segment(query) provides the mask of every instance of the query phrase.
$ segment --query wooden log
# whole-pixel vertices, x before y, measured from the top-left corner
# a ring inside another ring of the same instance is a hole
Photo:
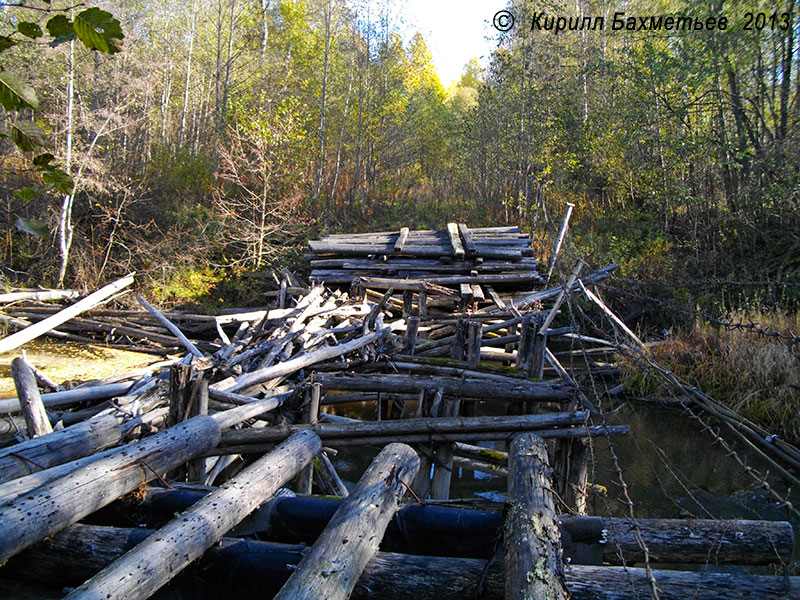
[[[236,378],[232,384],[216,388],[231,392],[235,392],[294,372],[320,362],[340,356],[363,347],[375,341],[390,332],[388,327],[363,336],[354,340],[334,346],[327,346],[281,363],[243,374]]]
[[[514,432],[504,431],[487,431],[483,432],[463,431],[449,433],[432,433],[418,434],[412,433],[333,438],[323,438],[327,446],[335,448],[359,446],[381,446],[394,442],[399,442],[411,444],[461,441],[466,442],[507,441]],[[626,435],[630,433],[629,426],[593,426],[589,427],[580,427],[534,430],[541,439],[560,439]],[[247,444],[234,444],[221,446],[207,453],[206,455],[262,453],[272,447],[276,442],[259,443],[255,442]],[[324,415],[327,420],[334,415]],[[337,420],[345,417],[336,417]]]
[[[545,286],[549,282],[559,255],[562,244],[567,232],[571,215],[575,204],[570,203],[566,203],[567,207],[562,222],[554,247],[548,267],[548,270],[545,279]]]
[[[119,421],[114,416],[104,416],[86,421],[0,450],[0,483],[5,482],[82,457],[111,446],[119,442],[122,436]]]
[[[564,285],[557,286],[534,292],[515,298],[514,303],[518,309],[527,308],[537,302],[541,302],[550,298],[559,296],[564,290]],[[611,272],[619,266],[615,263],[614,263],[580,278],[581,281],[585,284],[595,283],[603,280],[609,277]],[[580,291],[576,282],[572,287],[570,291]]]
[[[539,600],[563,600],[567,595],[563,582],[564,572],[560,532],[557,523],[552,491],[551,475],[547,455],[547,448],[543,441],[532,434],[519,434],[513,439],[509,452],[509,469],[508,486],[509,506],[504,527],[505,573],[505,597],[509,600],[520,600],[532,598]]]
[[[188,408],[188,418],[200,415],[208,415],[209,403],[208,380],[200,372],[197,384],[197,390],[194,396],[193,401]],[[190,460],[187,464],[187,477],[188,481],[203,484],[206,478],[206,459],[202,457],[198,457]]]
[[[133,283],[134,275],[129,275],[102,288],[83,299],[51,316],[20,331],[0,339],[0,354],[14,349],[28,342],[71,319],[77,315],[88,310]]]
[[[384,392],[407,393],[424,389],[442,388],[445,394],[469,398],[476,398],[486,401],[565,401],[572,397],[570,389],[565,386],[548,382],[537,382],[511,379],[506,382],[482,378],[457,380],[450,377],[401,375],[394,374],[365,376],[349,375],[341,375],[321,372],[317,374],[316,379],[327,390],[377,391]]]
[[[400,444],[391,444],[381,451],[359,481],[353,492],[343,503],[317,541],[276,596],[275,600],[295,600],[325,598],[329,600],[348,600],[366,564],[376,554],[385,529],[392,518],[407,487],[414,477],[419,467],[419,458],[411,447]]]
[[[794,543],[794,532],[790,522],[705,519],[638,519],[639,530],[654,562],[674,564],[781,564],[791,560]],[[494,552],[494,544],[503,525],[501,512],[447,506],[406,504],[398,512],[387,530],[382,546],[383,550],[419,554],[489,559]],[[560,515],[558,519],[565,555],[574,564],[582,564],[599,551],[597,562],[620,564],[623,558],[629,566],[645,559],[636,535],[636,529],[628,519],[619,518]],[[338,507],[338,501],[322,498],[276,498],[253,514],[253,527],[242,533],[277,541],[313,544]],[[179,490],[151,490],[141,509],[168,516],[184,510],[205,493],[192,491],[192,497],[183,499],[188,492]],[[591,552],[581,551],[590,546]]]
[[[505,600],[503,560],[490,565],[483,559],[442,557],[378,552],[365,567],[351,597],[355,600],[405,600],[410,597],[443,600],[461,600],[474,597],[476,590],[482,588],[482,600]],[[201,600],[229,597],[244,600],[271,597],[293,572],[307,550],[302,546],[224,538],[221,543],[210,548],[198,562],[198,572],[206,574],[196,586],[182,574],[176,584],[186,583],[185,596]],[[36,581],[58,581],[59,592],[64,585],[77,585],[149,535],[153,531],[84,525],[74,525],[20,556],[0,572],[0,576],[18,580],[0,580],[0,584]],[[743,600],[786,600],[800,598],[800,578],[753,575],[738,572],[724,573],[685,571],[653,570],[661,600],[717,600],[721,598],[735,598]],[[565,570],[565,583],[573,600],[632,600],[651,597],[646,569],[627,567],[604,567],[572,565]],[[12,591],[6,597],[20,598],[17,587],[6,587]],[[61,598],[63,594],[53,593],[49,598]],[[41,591],[33,598],[42,599]]]
[[[307,404],[303,412],[303,422],[312,427],[318,423],[320,409],[321,387],[320,383],[312,383],[310,387],[307,391]],[[314,469],[314,465],[310,464],[303,467],[298,474],[294,484],[295,491],[300,494],[310,495],[312,491]]]
[[[25,420],[28,438],[34,438],[51,433],[53,429],[48,417],[38,389],[35,376],[30,364],[22,357],[17,357],[11,361],[12,376],[17,392],[20,408]]]
[[[323,439],[370,437],[379,435],[434,434],[449,434],[463,431],[480,432],[503,431],[501,432],[526,431],[582,424],[589,414],[585,412],[551,413],[516,417],[498,416],[422,418],[375,422],[371,421],[357,421],[353,423],[328,423],[285,425],[266,428],[229,431],[223,434],[221,444],[226,445],[282,441],[298,430],[312,429]]]
[[[11,292],[0,294],[0,303],[4,303],[17,302],[25,300],[34,300],[38,302],[44,302],[56,300],[68,300],[80,297],[80,291],[76,290],[66,290],[42,289],[40,290],[28,290]]]
[[[415,346],[419,328],[420,317],[416,316],[409,316],[406,321],[406,330],[404,338],[406,351],[412,356],[414,355]]]
[[[29,494],[0,506],[0,563],[27,547],[75,522],[142,484],[167,471],[212,448],[219,439],[220,427],[212,417],[196,417],[144,440],[121,448],[118,452],[73,471],[61,478],[38,487]],[[80,488],[81,494],[71,493]]]
[[[409,236],[409,227],[402,227],[399,232],[398,237],[393,246],[393,251],[399,253],[403,251],[403,248]]]
[[[179,328],[163,315],[152,305],[144,298],[140,295],[136,295],[137,301],[165,327],[175,336],[184,347],[195,357],[202,358],[203,354],[197,348],[183,333]]]
[[[40,394],[46,408],[53,408],[69,406],[92,400],[102,400],[122,395],[128,392],[134,384],[130,381],[104,385],[80,387],[54,393]],[[0,414],[8,414],[21,412],[18,398],[0,399]]]
[[[134,600],[148,598],[221,538],[227,532],[270,496],[304,466],[310,463],[321,447],[319,438],[311,432],[298,432],[271,452],[248,467],[220,488],[207,496],[191,508],[157,531],[134,549],[65,597],[71,600]]]

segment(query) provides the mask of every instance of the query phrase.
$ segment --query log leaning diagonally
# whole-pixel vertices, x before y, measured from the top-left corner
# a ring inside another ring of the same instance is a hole
[[[176,518],[67,596],[68,600],[136,600],[148,598],[156,591],[202,554],[313,459],[321,448],[320,440],[314,433],[306,431],[297,433]]]
[[[0,564],[22,550],[88,515],[141,485],[174,468],[208,451],[219,442],[221,430],[265,411],[260,402],[209,416],[197,416],[143,440],[123,447],[106,457],[89,463],[60,478],[42,485],[21,497],[17,497],[0,506]]]
[[[355,489],[343,503],[309,552],[275,598],[275,600],[310,600],[320,598],[328,600],[345,600],[349,598],[365,566],[377,552],[386,527],[397,509],[401,498],[417,472],[420,462],[416,452],[405,444],[390,444],[381,451],[359,481]]]
[[[32,340],[83,312],[90,309],[126,287],[130,286],[134,280],[135,275],[131,274],[103,287],[85,298],[67,307],[55,314],[7,337],[0,339],[0,353],[8,352]]]

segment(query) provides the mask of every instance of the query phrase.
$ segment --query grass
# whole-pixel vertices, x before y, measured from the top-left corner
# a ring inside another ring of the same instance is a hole
[[[692,331],[674,337],[652,348],[652,357],[659,365],[674,372],[679,379],[696,385],[707,394],[747,418],[793,443],[800,443],[800,345],[778,337],[768,337],[745,330],[724,329],[701,323],[695,325]],[[785,335],[797,335],[800,331],[800,313],[792,314],[755,310],[730,314],[725,320],[730,322],[753,323],[766,330],[779,332]],[[663,392],[655,381],[632,368],[626,368],[624,372],[629,389],[637,395],[659,395]]]

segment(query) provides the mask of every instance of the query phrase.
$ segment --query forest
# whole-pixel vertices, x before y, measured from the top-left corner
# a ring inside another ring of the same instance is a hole
[[[48,0],[2,2],[2,69],[35,94],[37,105],[3,103],[6,134],[3,140],[0,263],[5,283],[92,286],[112,276],[137,270],[164,299],[205,295],[215,283],[236,281],[241,273],[296,262],[307,240],[326,232],[435,227],[455,219],[478,225],[517,224],[534,229],[544,259],[566,201],[576,205],[571,238],[575,248],[595,263],[618,261],[624,276],[648,281],[717,280],[784,282],[795,280],[800,269],[800,64],[793,1],[772,5],[751,1],[691,3],[673,0],[538,5],[526,0],[509,2],[518,26],[500,37],[491,57],[466,63],[460,81],[446,88],[439,79],[424,37],[403,25],[403,3],[386,0],[222,0],[169,3],[117,0],[92,8],[97,46],[49,27],[55,15],[66,21],[89,7]],[[730,22],[726,29],[613,31],[612,19],[619,10],[631,15],[725,16]],[[543,9],[550,15],[603,17],[607,27],[554,32],[536,26]],[[797,300],[797,287],[782,286],[769,293],[788,305]],[[15,146],[20,123],[39,125]],[[746,13],[779,17],[745,26]],[[2,93],[15,92],[3,78]]]

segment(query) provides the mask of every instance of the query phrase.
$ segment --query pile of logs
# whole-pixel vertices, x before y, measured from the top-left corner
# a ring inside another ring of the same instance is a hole
[[[314,253],[351,256],[365,264],[409,261],[415,268],[390,273],[341,261],[349,292],[285,278],[273,307],[212,317],[162,312],[140,297],[142,310],[120,314],[97,306],[131,284],[128,277],[63,308],[39,305],[54,298],[6,298],[26,305],[5,308],[3,319],[24,319],[19,331],[0,340],[0,351],[12,351],[38,336],[104,320],[166,338],[162,346],[172,357],[146,370],[47,394],[40,373],[21,356],[12,362],[17,398],[0,400],[0,560],[0,593],[8,597],[120,599],[193,597],[358,598],[587,598],[612,599],[648,597],[655,577],[661,598],[800,597],[796,578],[632,568],[634,563],[678,563],[763,565],[789,561],[794,546],[791,525],[759,521],[627,520],[585,516],[588,484],[587,437],[626,435],[628,427],[606,425],[581,385],[582,375],[604,376],[609,366],[592,360],[568,372],[559,361],[565,352],[547,344],[562,338],[609,350],[614,344],[557,319],[570,293],[584,293],[632,345],[642,343],[589,288],[615,266],[582,276],[580,262],[564,284],[535,291],[488,285],[483,298],[465,298],[462,287],[487,283],[436,280],[460,261],[479,266],[495,261],[529,264],[526,237],[513,228],[470,229],[458,224],[445,232],[407,232],[311,242]],[[508,500],[503,510],[450,505],[454,474],[460,469],[508,478]],[[337,448],[374,447],[378,454],[357,482],[343,481],[336,469]],[[374,422],[332,414],[348,402],[372,409]],[[505,450],[490,450],[478,444],[493,441]]]
[[[384,278],[422,280],[434,285],[451,286],[468,285],[472,286],[522,284],[526,286],[542,281],[530,246],[531,238],[515,227],[469,228],[464,223],[449,223],[447,230],[439,231],[426,230],[410,231],[406,226],[397,232],[385,232],[362,234],[330,235],[321,240],[309,242],[310,254],[306,257],[310,262],[312,280],[324,281],[329,284],[350,284],[354,277],[365,276],[367,286],[374,279]]]

